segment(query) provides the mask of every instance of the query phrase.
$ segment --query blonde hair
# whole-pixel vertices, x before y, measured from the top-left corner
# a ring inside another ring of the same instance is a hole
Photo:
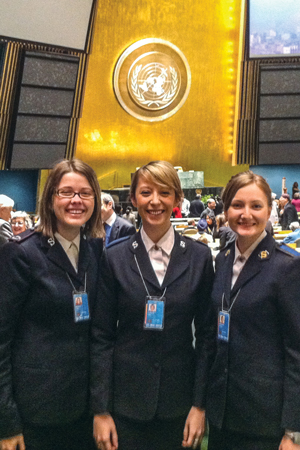
[[[178,175],[175,169],[169,162],[165,161],[152,161],[138,169],[133,176],[131,184],[130,193],[130,197],[135,200],[135,195],[137,186],[140,178],[142,176],[153,181],[157,184],[162,186],[166,186],[174,190],[176,202],[180,203],[183,193]]]

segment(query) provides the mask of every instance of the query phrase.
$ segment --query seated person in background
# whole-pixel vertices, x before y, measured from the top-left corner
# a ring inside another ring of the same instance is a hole
[[[229,227],[225,217],[225,213],[223,213],[216,216],[216,227],[213,235],[214,239],[220,239],[220,243],[219,250],[223,249],[226,245],[234,241],[236,237],[236,235],[234,231]]]
[[[291,233],[283,239],[283,243],[293,243],[298,239],[300,238],[300,227],[299,222],[293,222],[290,224],[290,228],[293,232]]]
[[[298,192],[297,191],[294,195],[294,197],[291,202],[295,207],[297,212],[300,212],[300,193]]]
[[[203,243],[207,245],[208,245],[208,240],[206,236],[202,235],[196,240]]]
[[[195,222],[196,221],[192,218],[188,220],[188,224],[187,229],[186,227],[184,231],[191,229],[195,229],[197,228]]]
[[[282,226],[282,230],[288,230],[291,223],[295,221],[298,221],[298,217],[297,212],[295,207],[292,203],[291,205],[290,196],[287,194],[282,194],[280,198],[280,225]]]
[[[197,240],[201,237],[206,237],[209,244],[213,242],[213,238],[211,234],[209,234],[208,229],[208,225],[206,220],[204,219],[200,219],[197,224],[197,228],[198,232],[195,236],[194,239]]]
[[[215,226],[215,214],[214,210],[216,206],[216,203],[214,199],[212,198],[211,198],[207,200],[207,207],[202,213],[200,217],[200,219],[206,219],[207,222],[208,215],[211,220],[212,220],[211,225],[209,222],[208,224],[211,229],[212,230]]]
[[[11,223],[12,229],[14,236],[16,236],[22,233],[31,227],[32,225],[30,218],[26,211],[19,211],[15,212],[11,212]]]

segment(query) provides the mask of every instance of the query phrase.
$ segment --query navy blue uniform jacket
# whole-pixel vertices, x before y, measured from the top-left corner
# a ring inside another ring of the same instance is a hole
[[[218,340],[218,348],[214,364],[210,373],[207,406],[207,417],[217,427],[224,427],[230,430],[260,436],[279,437],[285,428],[300,431],[300,259],[280,249],[272,237],[268,234],[253,252],[247,261],[231,291],[231,278],[235,249],[233,244],[221,251],[216,260],[216,273],[212,296],[217,316],[218,309],[222,308],[222,297],[224,293],[224,307],[228,308],[236,295],[241,290],[231,310],[229,344]]]
[[[114,243],[104,251],[101,263],[99,294],[92,323],[92,410],[96,414],[108,411],[135,420],[145,421],[151,420],[154,416],[165,419],[178,417],[187,414],[192,405],[204,407],[205,401],[207,378],[213,347],[212,309],[210,305],[210,297],[213,275],[211,252],[206,245],[175,234],[175,241],[170,260],[163,284],[160,286],[139,233],[122,241]],[[161,296],[166,287],[165,323],[163,331],[144,330],[145,302],[147,294],[138,270],[134,257],[136,257],[150,294],[154,296]],[[195,318],[196,336],[197,340],[196,349],[192,346],[193,339],[192,325]]]
[[[136,230],[135,226],[125,219],[121,217],[117,216],[115,221],[112,226],[111,233],[109,239],[109,243],[113,242],[114,241],[123,237],[135,234]]]
[[[97,257],[88,240],[82,235],[80,245],[78,274],[74,269],[61,245],[57,242],[53,245],[39,233],[35,232],[19,242],[10,242],[2,246],[0,250],[1,269],[0,274],[0,439],[22,433],[22,422],[40,425],[55,425],[75,420],[88,410],[89,360],[89,321],[75,324],[72,294],[73,288],[66,274],[68,274],[77,290],[84,286],[85,273],[87,273],[87,290],[91,308],[96,295]],[[101,249],[102,245],[96,247]]]

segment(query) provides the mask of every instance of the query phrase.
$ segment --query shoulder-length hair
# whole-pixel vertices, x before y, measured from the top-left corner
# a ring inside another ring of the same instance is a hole
[[[88,236],[100,238],[104,236],[104,229],[101,218],[101,192],[97,177],[93,169],[86,163],[78,159],[73,159],[71,160],[64,160],[56,164],[48,176],[39,204],[39,211],[40,223],[36,230],[39,231],[46,236],[53,237],[55,232],[57,231],[57,220],[53,208],[53,199],[59,184],[63,176],[68,173],[73,172],[82,175],[86,178],[94,192],[95,196],[94,201],[94,209],[92,215],[85,225],[85,231]]]
[[[222,193],[222,198],[224,206],[224,211],[228,210],[230,206],[232,201],[236,194],[238,190],[252,184],[256,184],[264,193],[266,195],[269,207],[272,207],[272,193],[269,185],[265,179],[262,176],[255,174],[251,171],[244,171],[246,172],[241,172],[236,175],[232,176],[230,180],[227,184]]]
[[[165,161],[152,161],[138,169],[133,176],[131,184],[130,193],[130,197],[134,199],[136,198],[136,191],[139,180],[141,176],[142,176],[155,182],[156,184],[174,189],[176,202],[180,202],[183,196],[183,193],[180,182],[177,172],[174,168],[169,162]]]

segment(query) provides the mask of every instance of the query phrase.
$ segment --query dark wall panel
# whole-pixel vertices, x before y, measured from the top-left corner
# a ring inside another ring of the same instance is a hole
[[[258,164],[299,164],[300,160],[300,64],[294,64],[285,66],[273,65],[260,65],[259,105],[258,150]]]
[[[65,157],[73,108],[79,62],[79,58],[48,53],[25,51],[23,58],[23,63],[20,78],[10,142],[10,153],[7,162],[7,169],[44,169],[51,168],[56,161]]]

